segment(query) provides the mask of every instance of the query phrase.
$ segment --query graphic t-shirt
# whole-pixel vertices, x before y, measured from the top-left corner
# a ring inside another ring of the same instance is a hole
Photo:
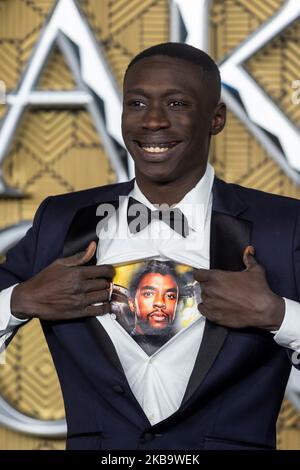
[[[148,259],[137,262],[115,265],[116,273],[114,277],[111,299],[111,312],[118,322],[146,353],[150,356],[179,332],[188,326],[200,316],[198,304],[201,300],[201,292],[199,283],[194,279],[192,267],[171,261],[162,261],[155,259]]]

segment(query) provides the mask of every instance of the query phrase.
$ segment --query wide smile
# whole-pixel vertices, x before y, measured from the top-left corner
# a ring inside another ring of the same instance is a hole
[[[134,141],[134,142],[144,156],[153,157],[156,159],[161,156],[161,157],[165,157],[165,156],[170,154],[173,149],[177,147],[182,141],[155,142],[143,142],[135,140]]]

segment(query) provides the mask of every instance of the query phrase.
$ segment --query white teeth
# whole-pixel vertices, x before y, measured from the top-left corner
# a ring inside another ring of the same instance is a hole
[[[161,153],[168,150],[170,148],[168,147],[147,147],[143,146],[142,149],[150,153]]]

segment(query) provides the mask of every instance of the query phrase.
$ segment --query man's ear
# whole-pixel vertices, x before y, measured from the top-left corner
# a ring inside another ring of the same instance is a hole
[[[128,300],[128,304],[131,312],[134,313],[135,313],[135,303],[133,298],[131,297],[129,297]]]
[[[222,131],[225,125],[226,121],[226,107],[225,103],[221,102],[219,102],[215,110],[213,120],[212,119],[211,133],[212,135],[216,135]]]

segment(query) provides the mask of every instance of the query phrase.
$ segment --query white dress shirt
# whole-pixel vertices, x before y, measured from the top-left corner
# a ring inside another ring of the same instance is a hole
[[[118,322],[114,314],[106,314],[97,318],[109,335],[115,347],[130,387],[136,398],[152,425],[164,420],[178,409],[181,403],[191,375],[202,339],[206,317],[200,315],[187,327],[181,330],[149,357],[138,344],[125,330]],[[190,230],[188,236],[184,238],[172,229],[163,221],[156,219],[142,231],[134,234],[130,232],[127,223],[127,210],[128,196],[120,201],[117,217],[113,218],[108,233],[102,237],[100,231],[97,253],[97,264],[118,264],[149,259],[170,260],[197,268],[209,269],[209,257],[210,223],[212,203],[212,188],[214,177],[214,169],[209,165],[205,174],[196,186],[176,205],[187,217]],[[143,194],[135,181],[134,189],[128,194],[152,210],[157,209]]]
[[[97,249],[97,264],[117,264],[148,259],[170,260],[197,268],[209,268],[210,225],[212,206],[212,188],[214,176],[214,169],[208,164],[206,173],[193,189],[176,205],[187,217],[190,230],[188,237],[183,238],[162,221],[156,219],[142,231],[132,235],[127,225],[127,196],[122,200],[116,217],[112,218],[108,233],[99,234],[100,242]],[[203,336],[205,318],[201,315],[186,328],[182,330],[149,357],[116,320],[114,315],[107,314],[97,318],[109,335],[115,347],[130,387],[152,425],[157,423],[171,415],[179,408],[187,386]],[[285,299],[285,315],[283,323],[274,338],[277,343],[300,352],[300,303]],[[25,321],[14,318],[10,311],[10,297],[14,286],[0,292],[0,330],[2,343],[10,335],[14,328]],[[130,195],[153,210],[158,209],[144,196],[136,182]]]

